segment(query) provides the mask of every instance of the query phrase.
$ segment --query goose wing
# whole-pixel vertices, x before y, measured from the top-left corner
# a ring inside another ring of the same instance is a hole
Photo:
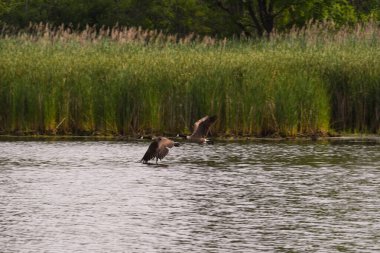
[[[172,148],[174,145],[174,141],[171,140],[167,138],[163,137],[162,137],[159,143],[158,147],[157,156],[160,160],[164,158],[168,153],[170,148]]]
[[[143,162],[147,162],[152,159],[156,157],[157,153],[157,150],[159,146],[159,144],[157,140],[155,140],[149,145],[148,149],[142,159]]]
[[[191,136],[193,137],[197,137],[201,138],[206,137],[209,131],[210,126],[216,121],[217,117],[215,116],[210,116],[212,117],[206,116],[195,122],[193,132]]]

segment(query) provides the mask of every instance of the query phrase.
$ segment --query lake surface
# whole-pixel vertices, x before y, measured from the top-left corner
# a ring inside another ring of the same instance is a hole
[[[146,141],[127,142],[105,141],[1,141],[0,146],[0,252],[268,252],[380,252],[380,143],[342,142],[217,142],[213,145],[202,146],[195,144],[185,143],[180,147],[172,149],[159,166],[138,163],[149,145]]]

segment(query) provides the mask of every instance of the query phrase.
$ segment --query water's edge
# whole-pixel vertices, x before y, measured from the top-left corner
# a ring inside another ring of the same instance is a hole
[[[228,142],[251,141],[253,142],[270,141],[276,142],[281,141],[340,141],[358,142],[380,143],[380,135],[346,135],[342,136],[326,136],[315,138],[311,138],[310,136],[294,137],[262,137],[244,136],[240,136],[224,137],[226,136],[211,137],[209,138],[217,141]],[[87,136],[75,135],[0,135],[0,141],[19,141],[39,141],[37,140],[46,141],[63,141],[65,140],[70,141],[74,140],[93,141],[132,141],[146,139],[150,139],[154,136],[113,136],[97,135],[92,136],[86,135]],[[181,137],[171,136],[166,137],[173,139],[181,140]]]

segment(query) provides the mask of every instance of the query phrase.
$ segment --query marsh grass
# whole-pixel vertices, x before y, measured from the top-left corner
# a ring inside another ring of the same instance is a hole
[[[145,31],[140,29],[119,27],[97,29],[89,27],[79,32],[63,26],[54,28],[47,25],[32,25],[25,31],[17,31],[4,27],[0,36],[0,131],[5,133],[133,135],[142,134],[174,134],[180,132],[189,133],[195,120],[207,114],[217,114],[219,118],[212,132],[219,135],[264,136],[272,135],[291,136],[331,131],[380,133],[380,29],[373,24],[335,30],[326,25],[311,24],[306,28],[292,31],[286,34],[274,34],[270,40],[256,41],[244,39],[238,40],[219,40],[207,37],[202,38],[191,35],[187,37],[166,36],[157,31]]]

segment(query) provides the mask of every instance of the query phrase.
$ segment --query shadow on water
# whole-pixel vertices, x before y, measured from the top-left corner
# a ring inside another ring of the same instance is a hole
[[[159,167],[166,168],[170,166],[168,164],[156,163],[158,164],[149,162],[148,163],[144,163],[144,165],[154,167],[156,167],[161,168]]]
[[[380,147],[377,143],[321,141],[316,142],[294,141],[217,142],[213,145],[203,145],[184,143],[180,147],[171,149],[168,155],[156,165],[155,161],[149,164],[138,163],[149,145],[149,141],[35,141],[0,141],[0,248],[6,252],[190,252],[378,252],[380,248],[379,242],[380,216]]]

